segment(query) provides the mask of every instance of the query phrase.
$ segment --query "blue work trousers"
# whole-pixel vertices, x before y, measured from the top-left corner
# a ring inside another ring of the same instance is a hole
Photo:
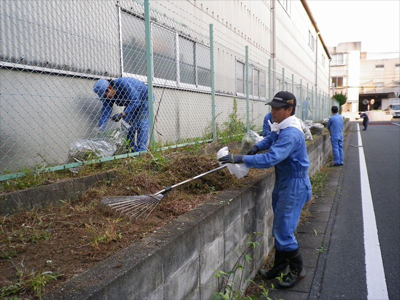
[[[276,180],[272,197],[272,202],[274,214],[273,229],[273,235],[275,239],[275,244],[276,250],[288,252],[298,249],[298,244],[294,234],[297,227],[302,209],[305,203],[311,199],[312,194],[310,181],[307,172],[292,172],[288,174],[276,174]]]
[[[333,154],[334,164],[339,164],[337,165],[343,164],[343,137],[337,137],[331,136],[331,140],[332,150]]]
[[[127,138],[128,141],[129,139],[129,145],[132,150],[132,152],[147,151],[147,146],[149,130],[149,121],[147,118],[143,118],[139,120],[135,120],[131,126],[128,131]]]
[[[369,119],[364,118],[363,121],[364,130],[367,130],[369,121]]]

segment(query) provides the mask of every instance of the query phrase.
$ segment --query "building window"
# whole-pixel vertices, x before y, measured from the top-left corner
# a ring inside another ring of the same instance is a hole
[[[377,69],[382,68],[384,68],[384,65],[380,64],[382,65],[375,65],[376,70]]]
[[[245,93],[245,89],[244,85],[245,81],[245,64],[239,61],[236,61],[236,92],[240,94],[244,94]]]
[[[260,90],[259,94],[261,98],[265,98],[266,96],[266,73],[264,71],[260,71]]]
[[[400,67],[400,64],[395,64],[395,67]]]
[[[314,50],[314,37],[311,32],[310,30],[309,32],[309,41],[308,43],[310,47],[312,50],[313,52]]]
[[[281,79],[277,78],[276,81],[276,85],[275,90],[277,91],[281,91],[282,89],[281,83]]]
[[[331,80],[332,78],[331,82],[333,87],[343,87],[343,77],[332,77]]]
[[[194,42],[180,36],[179,37],[179,60],[180,82],[195,85],[196,83],[195,57],[195,44]]]
[[[291,13],[291,0],[278,0],[279,2],[287,13],[290,15]]]
[[[260,70],[254,69],[253,75],[254,81],[254,83],[253,96],[258,97],[260,96]]]
[[[285,86],[284,90],[289,91],[291,90],[291,83],[286,81],[285,82]]]
[[[211,87],[211,75],[210,54],[210,48],[207,47],[198,43],[196,43],[196,56],[197,76],[198,80],[197,85],[202,86]]]
[[[163,84],[167,84],[174,87],[180,86],[193,87],[211,87],[210,48],[181,35],[177,35],[176,31],[152,23],[153,58],[154,78],[156,83]],[[145,35],[144,20],[129,13],[124,12],[121,14],[122,38],[123,72],[135,75],[139,75],[141,80],[147,76],[147,64]]]
[[[249,89],[249,95],[253,95],[253,69],[254,71],[253,66],[249,65],[249,85],[248,83]],[[246,83],[245,85],[245,94],[246,92]]]
[[[146,50],[145,29],[144,20],[133,16],[133,15],[123,12],[121,14],[122,36],[122,44],[123,64],[124,72],[134,74],[145,76],[147,75]]]
[[[344,54],[337,54],[332,56],[332,61],[331,65],[333,66],[338,65],[344,65]]]
[[[163,28],[159,26],[154,25],[152,28],[153,52],[154,72],[154,77],[174,81],[176,81],[177,77],[175,37],[175,33],[169,30]]]

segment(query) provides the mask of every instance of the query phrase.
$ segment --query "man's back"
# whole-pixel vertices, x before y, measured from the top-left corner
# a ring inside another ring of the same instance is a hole
[[[333,114],[329,119],[328,126],[327,126],[331,134],[331,136],[339,137],[343,136],[343,118],[342,116],[338,114]]]
[[[148,91],[147,86],[142,82],[136,79],[128,77],[122,77],[115,80],[114,81],[114,85],[117,90],[117,92],[116,99],[123,100],[146,100]]]

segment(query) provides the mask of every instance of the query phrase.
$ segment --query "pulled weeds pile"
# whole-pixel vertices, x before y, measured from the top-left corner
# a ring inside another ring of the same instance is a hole
[[[102,196],[118,196],[141,195],[154,193],[166,187],[218,167],[215,155],[199,155],[198,151],[186,152],[178,152],[150,154],[122,161],[116,170],[117,176],[116,180],[99,182],[88,191],[79,199],[71,203],[66,202],[64,205],[36,211],[22,212],[12,216],[0,217],[0,298],[39,299],[44,292],[55,288],[63,282],[95,265],[121,249],[125,248],[137,240],[142,239],[178,216],[200,205],[222,190],[233,187],[243,187],[265,172],[252,169],[246,178],[238,180],[225,169],[186,184],[175,189],[166,196],[146,220],[133,220],[101,210],[98,205]]]

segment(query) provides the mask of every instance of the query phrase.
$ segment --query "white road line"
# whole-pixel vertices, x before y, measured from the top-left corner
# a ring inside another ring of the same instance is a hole
[[[391,123],[394,125],[400,126],[400,123]]]
[[[360,162],[361,192],[364,229],[364,239],[365,257],[367,289],[368,295],[368,300],[384,300],[389,299],[388,294],[379,241],[373,204],[368,175],[360,131],[358,130],[359,158]],[[357,129],[359,129],[359,124],[357,124]]]

